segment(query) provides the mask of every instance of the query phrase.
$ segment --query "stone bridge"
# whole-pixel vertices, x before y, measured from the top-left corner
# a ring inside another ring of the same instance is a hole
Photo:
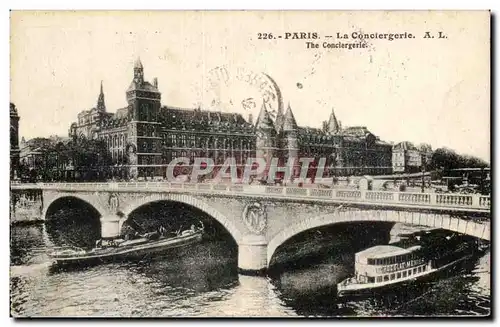
[[[160,201],[170,201],[186,204],[204,212],[220,223],[232,235],[238,246],[238,266],[244,271],[257,271],[267,268],[276,249],[288,239],[302,232],[313,228],[345,222],[386,222],[401,223],[440,228],[462,233],[490,241],[490,197],[477,195],[368,191],[353,189],[332,189],[251,185],[243,185],[145,182],[143,183],[85,183],[43,184],[11,184],[11,193],[21,193],[26,190],[41,190],[42,196],[40,210],[41,219],[45,219],[48,209],[59,200],[68,197],[77,198],[86,202],[95,208],[100,214],[102,238],[111,238],[119,236],[122,225],[133,211],[147,204]]]

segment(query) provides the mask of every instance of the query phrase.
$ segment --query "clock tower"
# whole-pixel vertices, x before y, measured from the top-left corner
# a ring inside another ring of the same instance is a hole
[[[158,89],[158,83],[156,77],[153,81],[153,85],[144,80],[144,69],[140,59],[137,59],[134,65],[134,77],[126,93],[128,105],[128,129],[127,150],[130,178],[148,178],[156,176],[161,176],[161,149],[160,144],[161,140],[160,131],[159,115],[161,104],[161,94]]]

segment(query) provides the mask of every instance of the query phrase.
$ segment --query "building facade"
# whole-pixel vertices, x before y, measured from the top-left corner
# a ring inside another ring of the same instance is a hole
[[[429,163],[432,159],[432,150],[430,145],[423,144],[418,147],[412,143],[407,141],[405,142],[401,142],[393,146],[392,155],[393,173],[416,173],[421,171],[425,168],[425,164]]]
[[[10,180],[17,179],[19,174],[20,157],[19,138],[19,122],[20,118],[17,111],[16,106],[12,103],[10,103]]]
[[[322,165],[326,167],[324,176],[340,176],[368,174],[390,174],[392,170],[393,146],[379,139],[364,126],[342,128],[332,109],[329,119],[323,123],[322,128],[301,127],[297,124],[290,104],[284,113],[279,108],[276,119],[272,119],[265,102],[254,125],[250,116],[247,121],[241,114],[204,110],[200,108],[188,109],[161,105],[161,94],[158,89],[158,81],[155,77],[152,84],[145,80],[144,68],[139,58],[135,63],[132,81],[126,92],[127,106],[112,113],[107,111],[102,83],[96,107],[78,113],[77,122],[72,123],[68,134],[73,138],[95,138],[104,140],[111,155],[115,173],[120,177],[136,179],[162,178],[166,176],[167,164],[176,158],[186,157],[192,164],[197,157],[209,157],[214,161],[215,170],[223,165],[228,157],[234,158],[238,173],[241,173],[248,157],[256,157],[265,158],[269,164],[270,158],[277,157],[282,165],[291,157],[306,157],[315,159],[311,167]],[[298,166],[293,175],[299,176]],[[320,162],[320,158],[326,158],[326,162]]]

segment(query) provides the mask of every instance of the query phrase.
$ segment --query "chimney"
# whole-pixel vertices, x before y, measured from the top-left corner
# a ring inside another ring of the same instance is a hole
[[[155,88],[158,88],[158,79],[155,77],[153,80],[153,84]]]
[[[250,113],[248,116],[248,122],[253,125],[253,115]]]

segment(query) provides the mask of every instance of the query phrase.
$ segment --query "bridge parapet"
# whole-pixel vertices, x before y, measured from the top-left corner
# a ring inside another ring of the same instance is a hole
[[[40,189],[70,191],[83,191],[90,192],[99,191],[122,192],[184,192],[202,194],[219,194],[293,200],[302,200],[322,202],[370,204],[381,206],[397,206],[449,210],[455,210],[485,212],[489,212],[491,204],[490,197],[476,194],[456,194],[422,193],[359,190],[355,189],[329,189],[298,187],[231,184],[203,183],[146,182],[125,182],[121,183],[50,183],[28,184],[12,184],[10,189]]]

